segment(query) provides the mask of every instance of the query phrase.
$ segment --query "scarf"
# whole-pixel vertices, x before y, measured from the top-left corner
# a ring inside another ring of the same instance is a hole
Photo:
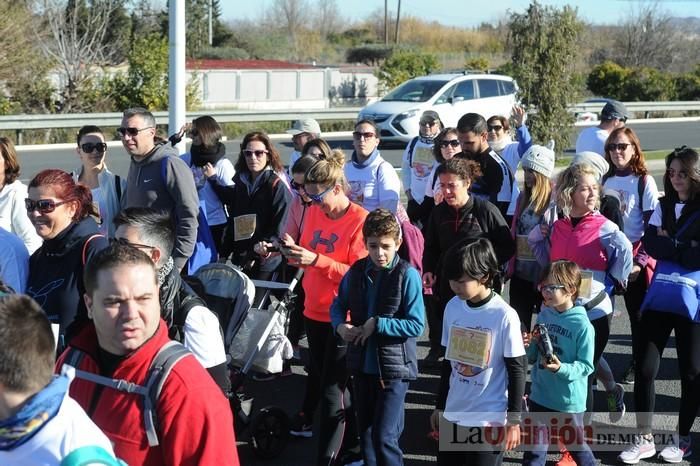
[[[40,391],[28,399],[14,415],[0,422],[0,450],[6,451],[15,449],[31,439],[47,423],[57,415],[69,385],[69,376],[62,375],[53,377],[49,384]]]
[[[437,134],[431,136],[427,136],[419,135],[419,140],[423,143],[427,145],[433,145],[434,143],[434,141],[437,136]]]
[[[174,302],[177,294],[180,288],[180,275],[176,272],[172,274],[175,265],[171,256],[164,266],[158,272],[158,282],[160,290],[159,296],[161,308],[161,315],[170,329],[172,325],[173,321]]]
[[[225,155],[226,149],[224,145],[220,142],[217,142],[215,146],[192,145],[190,150],[192,163],[194,166],[201,167],[210,162],[213,166]]]
[[[504,135],[500,140],[494,141],[487,141],[491,149],[496,152],[500,155],[506,146],[512,143],[512,138],[508,135]]]

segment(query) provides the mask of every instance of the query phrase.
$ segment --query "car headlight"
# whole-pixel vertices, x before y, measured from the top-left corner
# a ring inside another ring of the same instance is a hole
[[[395,122],[399,122],[409,118],[412,118],[416,116],[420,113],[420,109],[412,109],[405,112],[403,112],[397,115],[394,120]]]

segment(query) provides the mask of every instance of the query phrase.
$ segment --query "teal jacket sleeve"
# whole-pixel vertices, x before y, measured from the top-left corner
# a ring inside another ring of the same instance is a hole
[[[594,331],[592,326],[589,324],[584,326],[578,338],[577,345],[576,361],[569,363],[562,363],[560,368],[556,373],[557,376],[568,381],[573,381],[588,376],[593,373],[594,369],[593,365],[594,345]]]
[[[407,270],[404,278],[402,300],[405,310],[405,316],[399,317],[379,317],[377,320],[377,333],[385,336],[405,338],[420,336],[423,332],[425,326],[424,317],[424,304],[422,294],[422,282],[417,270],[412,267]]]
[[[338,294],[331,306],[330,311],[331,323],[334,334],[335,333],[338,325],[346,321],[347,310],[349,309],[348,297],[349,277],[349,271],[343,277],[339,286]]]

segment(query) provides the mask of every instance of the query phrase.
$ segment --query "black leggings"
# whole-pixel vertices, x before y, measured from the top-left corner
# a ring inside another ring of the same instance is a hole
[[[624,300],[630,322],[631,335],[632,341],[632,355],[634,361],[638,351],[639,343],[638,333],[639,335],[639,326],[641,322],[641,306],[645,296],[647,288],[645,269],[642,269],[638,277],[634,282],[630,282],[624,295]]]
[[[591,323],[595,332],[593,367],[597,366],[598,362],[602,355],[609,338],[610,328],[610,315],[594,319]],[[588,385],[588,392],[586,404],[586,412],[591,413],[593,409],[593,390],[592,386],[595,379],[595,371],[589,376]]]
[[[317,464],[323,466],[335,464],[337,458],[348,451],[360,452],[358,429],[349,391],[350,380],[346,366],[346,344],[333,331],[330,323],[315,321],[304,317],[311,360],[319,377],[320,383],[321,418],[320,422]]]
[[[537,311],[542,302],[542,296],[537,290],[533,282],[514,276],[510,279],[509,298],[510,304],[516,311],[520,318],[521,324],[525,327],[525,331],[530,332],[531,328],[533,312]]]
[[[671,332],[675,331],[677,355],[681,384],[681,394],[678,431],[681,436],[688,435],[700,407],[700,324],[675,314],[648,310],[642,314],[638,337],[640,345],[635,364],[635,382],[634,389],[635,409],[637,413],[637,424],[643,433],[651,433],[652,415],[655,409],[655,382],[661,358]]]

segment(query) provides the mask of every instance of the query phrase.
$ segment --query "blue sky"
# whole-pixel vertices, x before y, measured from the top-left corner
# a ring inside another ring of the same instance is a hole
[[[420,17],[451,25],[469,27],[477,26],[482,22],[493,22],[505,16],[507,9],[516,12],[523,12],[531,2],[527,0],[504,0],[492,2],[469,0],[402,0],[402,14]],[[599,24],[615,24],[628,18],[641,2],[634,0],[585,0],[571,1],[541,0],[541,4],[554,5],[562,5],[567,3],[578,8],[579,14],[586,21]],[[225,20],[240,18],[252,19],[258,16],[261,10],[272,4],[272,0],[245,1],[241,0],[222,0],[222,15]],[[343,16],[352,20],[363,18],[372,12],[384,8],[384,0],[336,0]],[[660,0],[659,5],[674,16],[684,17],[691,16],[699,16],[700,12],[695,13],[700,5],[700,0]],[[389,9],[395,11],[398,0],[389,0]],[[307,0],[313,5],[317,0]]]

